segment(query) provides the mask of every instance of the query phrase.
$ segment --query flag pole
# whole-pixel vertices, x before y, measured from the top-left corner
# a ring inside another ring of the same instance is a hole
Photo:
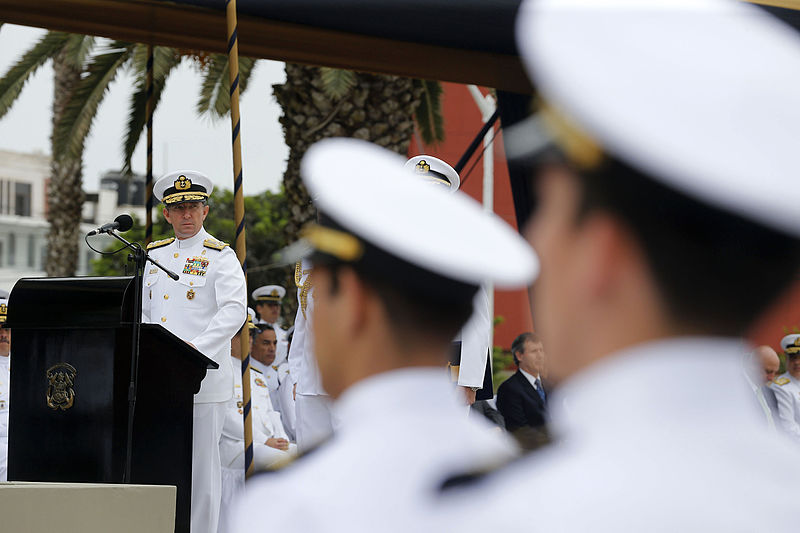
[[[244,209],[244,199],[242,185],[241,135],[240,127],[238,46],[236,0],[226,0],[226,10],[228,45],[228,63],[229,67],[232,139],[234,190],[234,218],[236,230],[235,245],[235,250],[245,276],[247,278]],[[249,327],[245,321],[240,335],[242,359],[241,369],[242,375],[243,411],[245,444],[245,477],[250,477],[254,471],[253,462],[253,447],[250,378]]]
[[[145,247],[152,242],[152,216],[153,200],[152,196],[153,182],[152,156],[153,154],[153,134],[152,130],[153,118],[153,45],[148,43],[147,48],[146,79],[146,125],[147,137],[146,142],[147,164],[145,187],[145,196],[146,200],[145,204],[146,212],[145,240]]]

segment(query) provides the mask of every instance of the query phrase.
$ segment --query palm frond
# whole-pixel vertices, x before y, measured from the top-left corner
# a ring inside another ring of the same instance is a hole
[[[75,34],[70,34],[64,46],[64,60],[68,65],[77,70],[82,70],[88,58],[94,47],[96,40],[94,36]]]
[[[89,132],[99,106],[109,86],[124,65],[130,58],[135,46],[126,42],[115,41],[103,52],[94,56],[86,69],[87,74],[83,77],[71,96],[62,116],[56,125],[53,132],[53,158],[64,157],[76,158],[81,156],[85,140]]]
[[[230,111],[230,84],[228,64],[228,55],[216,54],[209,59],[206,65],[199,99],[196,105],[196,110],[200,116],[206,115],[216,119],[227,116]],[[257,59],[246,57],[239,57],[239,89],[240,95],[246,91],[252,72],[256,65]]]
[[[357,79],[354,72],[347,70],[324,67],[320,67],[320,72],[323,90],[328,97],[333,101],[337,101],[346,96],[357,83]]]
[[[444,128],[444,121],[442,113],[441,98],[443,91],[441,84],[437,81],[429,80],[415,80],[415,84],[422,89],[421,98],[420,103],[415,112],[415,117],[422,139],[425,144],[434,145],[444,141],[445,137]]]
[[[128,120],[123,147],[123,172],[129,172],[131,168],[131,159],[139,140],[146,125],[146,75],[147,45],[137,45],[134,56],[133,67],[137,74],[137,85],[130,99]],[[180,65],[182,58],[173,48],[156,46],[153,51],[153,96],[154,112],[158,104],[166,84],[167,79],[173,69]]]
[[[28,79],[45,63],[59,53],[69,37],[69,34],[60,32],[48,32],[13,65],[0,80],[0,119],[4,116],[12,107]]]

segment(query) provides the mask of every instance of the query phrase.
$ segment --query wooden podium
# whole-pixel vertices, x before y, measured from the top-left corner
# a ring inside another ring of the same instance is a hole
[[[9,431],[8,481],[123,483],[127,450],[135,283],[133,277],[25,278],[16,283],[9,300],[8,326],[12,329],[12,368]],[[190,532],[193,400],[208,369],[219,366],[158,324],[141,325],[136,402],[132,434],[130,483],[177,486],[175,532]]]

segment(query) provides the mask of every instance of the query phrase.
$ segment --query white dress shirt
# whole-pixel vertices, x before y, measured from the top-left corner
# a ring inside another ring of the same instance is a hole
[[[492,318],[489,311],[488,295],[485,287],[481,285],[473,300],[473,313],[455,340],[461,342],[461,357],[459,369],[458,385],[466,387],[483,387],[490,342],[490,334],[492,326]]]
[[[160,269],[149,263],[145,267],[142,308],[143,322],[162,325],[178,337],[191,343],[202,353],[220,365],[218,370],[209,369],[195,398],[195,403],[222,402],[231,398],[233,391],[233,371],[230,361],[230,340],[241,327],[247,316],[246,304],[247,298],[245,279],[235,254],[228,245],[220,250],[203,245],[207,239],[217,241],[202,228],[195,236],[182,240],[176,239],[167,245],[150,249],[148,254],[181,277],[175,282]]]
[[[335,406],[341,425],[330,441],[284,470],[256,480],[249,486],[236,518],[237,524],[233,531],[238,533],[262,531],[264,517],[245,511],[269,501],[269,529],[283,532],[338,532],[415,531],[408,528],[436,502],[442,479],[454,473],[486,467],[511,458],[517,449],[505,434],[493,430],[485,421],[463,417],[463,403],[440,368],[410,368],[377,375],[356,384],[345,392]]]
[[[321,382],[321,378],[314,354],[312,329],[313,315],[313,287],[310,280],[312,266],[308,260],[303,260],[300,267],[296,272],[296,280],[298,287],[298,308],[295,323],[295,331],[289,353],[289,375],[297,386],[295,393],[305,395],[326,395]]]
[[[741,375],[740,359],[745,347],[733,339],[685,338],[650,343],[626,350],[597,363],[569,379],[554,395],[569,399],[569,410],[559,401],[553,401],[552,421],[558,442],[466,489],[452,491],[434,519],[427,521],[425,531],[470,530],[568,532],[756,532],[787,533],[799,531],[800,513],[797,502],[800,467],[797,448],[786,439],[764,430],[761,413]],[[531,523],[514,512],[497,512],[497,508],[523,510],[532,517]],[[770,519],[779,510],[780,520]],[[481,506],[471,504],[481,497]]]

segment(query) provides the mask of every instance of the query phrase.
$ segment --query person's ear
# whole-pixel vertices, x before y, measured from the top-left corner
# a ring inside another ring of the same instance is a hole
[[[584,269],[579,278],[582,290],[589,299],[604,299],[612,295],[640,266],[640,255],[634,239],[629,230],[613,216],[605,213],[589,214],[581,225],[581,242],[579,255],[577,259]]]
[[[167,222],[171,223],[169,212],[169,211],[165,206],[162,210],[162,213],[164,217]]]
[[[205,220],[209,212],[210,208],[208,205],[204,205],[203,208],[203,220]]]
[[[364,331],[368,317],[369,298],[374,297],[352,268],[346,268],[337,269],[338,283],[339,287],[336,296],[339,301],[338,308],[341,314],[342,321],[340,326],[344,329],[344,333],[354,339]]]

